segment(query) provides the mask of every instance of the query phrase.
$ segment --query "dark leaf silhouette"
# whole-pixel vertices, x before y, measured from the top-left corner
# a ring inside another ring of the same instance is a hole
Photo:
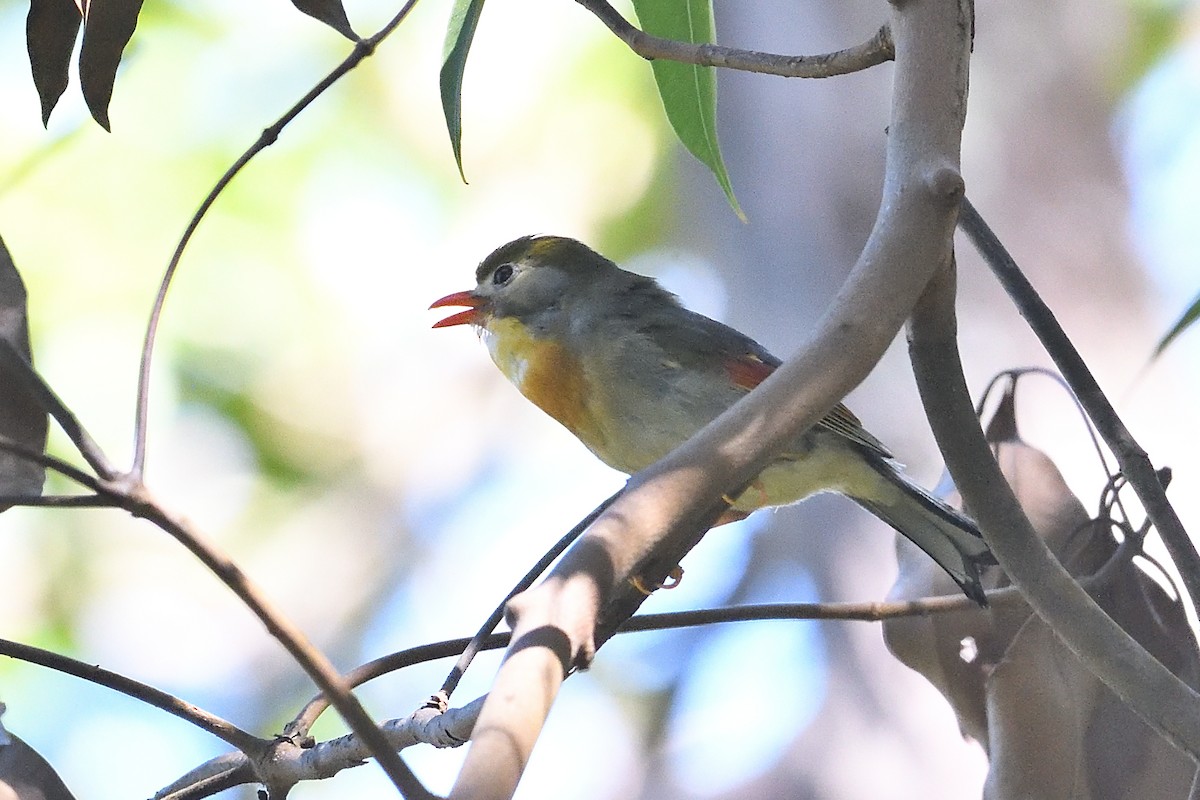
[[[984,800],[1067,796],[1079,800],[1108,798],[1187,796],[1195,766],[1133,713],[1091,673],[1019,599],[994,602],[989,610],[972,609],[934,617],[890,620],[883,625],[887,645],[900,660],[921,673],[943,693],[957,715],[962,733],[982,743],[991,760]],[[996,412],[1004,418],[987,427],[1000,465],[1030,521],[1065,567],[1076,576],[1094,575],[1112,559],[1118,547],[1107,519],[1092,520],[1079,500],[1070,492],[1055,464],[1042,452],[1019,440],[1009,393]],[[1088,589],[1101,607],[1173,672],[1195,687],[1200,676],[1200,659],[1182,605],[1130,560],[1124,558]],[[955,587],[933,563],[905,540],[897,543],[901,574],[891,595],[906,597],[954,593]],[[1007,585],[1007,578],[994,568],[984,579],[989,589]]]
[[[18,737],[8,732],[0,721],[0,798],[18,800],[74,800],[74,797],[50,764],[38,753]],[[4,704],[0,702],[0,716],[4,710]]]
[[[47,413],[22,388],[20,383],[11,379],[0,379],[0,436],[38,452],[44,451],[48,427]],[[30,347],[27,323],[25,287],[2,240],[0,240],[0,335],[11,348],[26,359],[30,359]],[[0,450],[0,494],[37,495],[41,493],[45,472],[42,466],[10,452]]]
[[[304,13],[326,24],[352,41],[361,40],[351,27],[345,10],[341,0],[292,0],[295,7]]]
[[[1195,323],[1200,317],[1200,296],[1197,296],[1170,330],[1160,341],[1155,348],[1154,357],[1159,356],[1170,343]]]
[[[990,442],[1020,441],[1020,437],[1017,427],[1015,401],[1015,392],[1017,383],[1015,379],[1007,382],[1003,391],[1000,402],[994,412],[985,432],[986,439]]]
[[[50,114],[67,86],[70,59],[82,20],[80,10],[73,0],[31,0],[26,26],[27,48],[34,82],[40,98],[43,124],[47,124]]]
[[[106,130],[110,129],[108,108],[121,56],[135,29],[143,0],[92,0],[86,6],[83,40],[79,58],[79,72],[83,96],[94,119]]]

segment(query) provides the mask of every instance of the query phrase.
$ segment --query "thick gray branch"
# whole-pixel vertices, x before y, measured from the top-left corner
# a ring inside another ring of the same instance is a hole
[[[1054,557],[1030,525],[994,459],[978,425],[958,356],[954,310],[953,272],[948,268],[915,311],[910,329],[910,350],[917,381],[933,431],[962,497],[980,525],[994,554],[1013,582],[1027,598],[1031,607],[1093,672],[1147,722],[1193,758],[1200,754],[1200,697],[1166,669],[1097,606]]]

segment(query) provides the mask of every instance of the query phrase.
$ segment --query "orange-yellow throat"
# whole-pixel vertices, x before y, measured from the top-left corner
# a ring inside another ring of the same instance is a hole
[[[603,438],[593,412],[585,374],[577,359],[573,357],[565,346],[549,339],[540,339],[531,335],[523,324],[512,318],[491,319],[484,328],[484,339],[493,360],[506,377],[519,389],[524,396],[575,434],[591,449],[601,446]]]

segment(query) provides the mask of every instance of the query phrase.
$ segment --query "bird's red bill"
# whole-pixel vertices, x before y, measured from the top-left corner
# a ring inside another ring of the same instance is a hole
[[[431,304],[430,309],[445,307],[467,306],[467,310],[455,313],[433,324],[432,328],[438,328],[469,324],[479,324],[482,316],[481,306],[485,302],[469,291],[461,291],[442,297]]]

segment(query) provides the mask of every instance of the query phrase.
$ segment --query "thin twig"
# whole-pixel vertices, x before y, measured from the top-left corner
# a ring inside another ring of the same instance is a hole
[[[194,770],[158,792],[154,796],[154,800],[201,800],[237,786],[255,783],[255,773],[253,764],[239,753],[229,753],[210,761]]]
[[[119,505],[118,501],[109,496],[96,494],[82,495],[0,495],[0,506],[71,508],[113,508]]]
[[[197,537],[185,524],[147,502],[142,484],[145,468],[149,403],[149,385],[154,346],[167,294],[185,249],[200,222],[224,189],[253,157],[276,141],[282,129],[339,79],[374,52],[376,46],[396,29],[415,6],[417,0],[408,0],[398,13],[372,37],[355,43],[352,53],[278,120],[263,131],[259,138],[219,179],[190,220],[173,253],[159,286],[147,325],[140,361],[135,416],[134,455],[128,478],[139,496],[134,499],[142,506],[133,513],[153,519],[185,546],[231,587],[330,698],[352,729],[361,736],[393,783],[408,798],[432,797],[387,743],[378,728],[346,687],[332,665],[302,634],[273,609],[233,563]]]
[[[477,637],[464,637],[412,647],[383,656],[353,669],[345,675],[346,684],[355,688],[369,681],[410,666],[461,654]],[[307,736],[313,725],[330,704],[325,696],[321,694],[313,698],[285,728],[282,735],[297,738]],[[506,647],[510,640],[510,633],[493,633],[478,641],[478,651],[485,651]]]
[[[932,616],[948,613],[982,613],[974,601],[960,594],[883,602],[808,603],[759,604],[641,615],[629,619],[616,633],[620,634],[752,621],[793,620],[832,620],[874,622],[905,617]],[[452,656],[474,644],[480,651],[502,649],[511,643],[510,633],[498,633],[482,638],[462,638],[432,643],[396,652],[362,665],[347,674],[346,681],[352,688],[388,673],[416,664]],[[209,796],[217,790],[251,782],[253,776],[243,771],[237,774],[226,760],[234,754],[229,754],[202,765],[158,794],[156,800],[194,800]],[[286,728],[282,737],[312,751],[318,761],[317,751],[334,745],[350,745],[353,736],[345,736],[331,742],[315,743],[308,740],[308,732],[328,704],[323,696],[316,696]],[[1098,571],[1080,578],[1080,584],[1090,588],[1103,585],[1122,564],[1127,564],[1133,551],[1128,540],[1122,543]],[[988,591],[988,599],[993,611],[1015,604],[1025,604],[1025,598],[1018,589],[1010,586]],[[424,738],[420,740],[441,746],[466,744],[469,731],[462,731],[451,740],[449,731],[444,731],[434,739]],[[390,720],[381,726],[387,732],[407,720]],[[464,712],[484,699],[479,698],[457,711]],[[428,713],[433,707],[428,704],[414,714]],[[318,769],[314,777],[327,777],[329,773]]]
[[[248,755],[257,753],[270,743],[243,730],[232,723],[168,693],[120,674],[44,649],[0,638],[0,654],[67,674],[113,690],[158,708],[193,724]]]
[[[243,153],[215,184],[192,217],[178,243],[161,280],[148,322],[141,353],[136,404],[134,454],[130,474],[138,480],[142,478],[145,468],[150,374],[154,346],[166,296],[186,247],[201,221],[218,197],[240,171],[259,153],[274,143],[284,128],[332,85],[374,52],[379,43],[388,37],[404,20],[415,6],[417,0],[409,0],[389,22],[370,38],[356,42],[351,54],[277,120],[263,131],[255,143]]]
[[[1067,381],[1058,372],[1044,367],[1024,367],[1005,370],[994,376],[982,393],[980,400],[976,405],[976,415],[982,419],[983,408],[993,388],[1000,379],[1008,378],[1014,399],[1017,389],[1019,380],[1026,375],[1039,375],[1049,378],[1063,390],[1074,405],[1084,426],[1110,488],[1116,476],[1120,475],[1119,468],[1115,475],[1094,425],[1088,415],[1086,410]],[[1127,526],[1132,527],[1129,515],[1122,502],[1118,491],[1113,491],[1112,499]],[[1103,506],[1100,511],[1102,516],[1106,514]]]
[[[696,65],[718,67],[786,77],[825,78],[864,70],[894,59],[894,51],[889,28],[885,25],[869,40],[855,47],[824,54],[789,56],[727,47],[714,44],[696,44],[663,38],[646,33],[631,24],[605,0],[576,0],[596,16],[636,54],[649,60],[660,59]]]
[[[977,604],[965,596],[956,594],[907,600],[879,602],[791,603],[757,604],[639,615],[627,620],[616,633],[623,634],[742,622],[792,620],[829,620],[875,622],[891,619],[979,611]],[[371,680],[407,667],[459,654],[477,639],[465,637],[431,643],[395,652],[357,667],[345,676],[346,683],[355,688]],[[284,730],[282,736],[295,741],[304,740],[316,721],[329,704],[322,694],[310,701]],[[993,609],[1024,600],[1018,590],[1007,587],[988,591],[988,599]],[[511,633],[493,633],[477,642],[479,652],[501,649],[510,645]],[[1081,580],[1089,584],[1100,579],[1099,573]]]
[[[433,798],[390,746],[379,728],[351,692],[345,680],[318,648],[269,601],[261,591],[218,546],[201,535],[188,521],[174,516],[155,501],[144,487],[140,487],[132,513],[147,519],[168,533],[193,554],[228,587],[255,615],[328,697],[345,721],[370,749],[381,767],[406,798]]]
[[[19,442],[0,435],[0,451],[6,451],[55,471],[86,488],[102,494],[107,491],[96,477],[63,460],[31,448]]]
[[[1109,447],[1163,541],[1178,570],[1193,607],[1200,608],[1200,555],[1166,495],[1148,455],[1136,442],[1099,386],[1093,375],[1049,308],[1041,298],[1001,242],[971,203],[964,197],[958,224],[977,248],[1053,360]]]
[[[582,533],[620,494],[619,490],[604,501],[577,524],[547,551],[545,555],[536,563],[510,591],[480,628],[465,649],[443,683],[440,692],[448,701],[479,650],[479,644],[493,632],[502,619],[508,602],[513,597],[529,588],[537,579],[569,545],[575,541]]]
[[[101,449],[71,411],[63,403],[32,366],[25,356],[21,353],[6,339],[0,338],[0,361],[3,365],[3,372],[22,386],[40,407],[52,416],[74,444],[82,456],[103,479],[111,480],[119,476],[119,472],[111,463]]]

